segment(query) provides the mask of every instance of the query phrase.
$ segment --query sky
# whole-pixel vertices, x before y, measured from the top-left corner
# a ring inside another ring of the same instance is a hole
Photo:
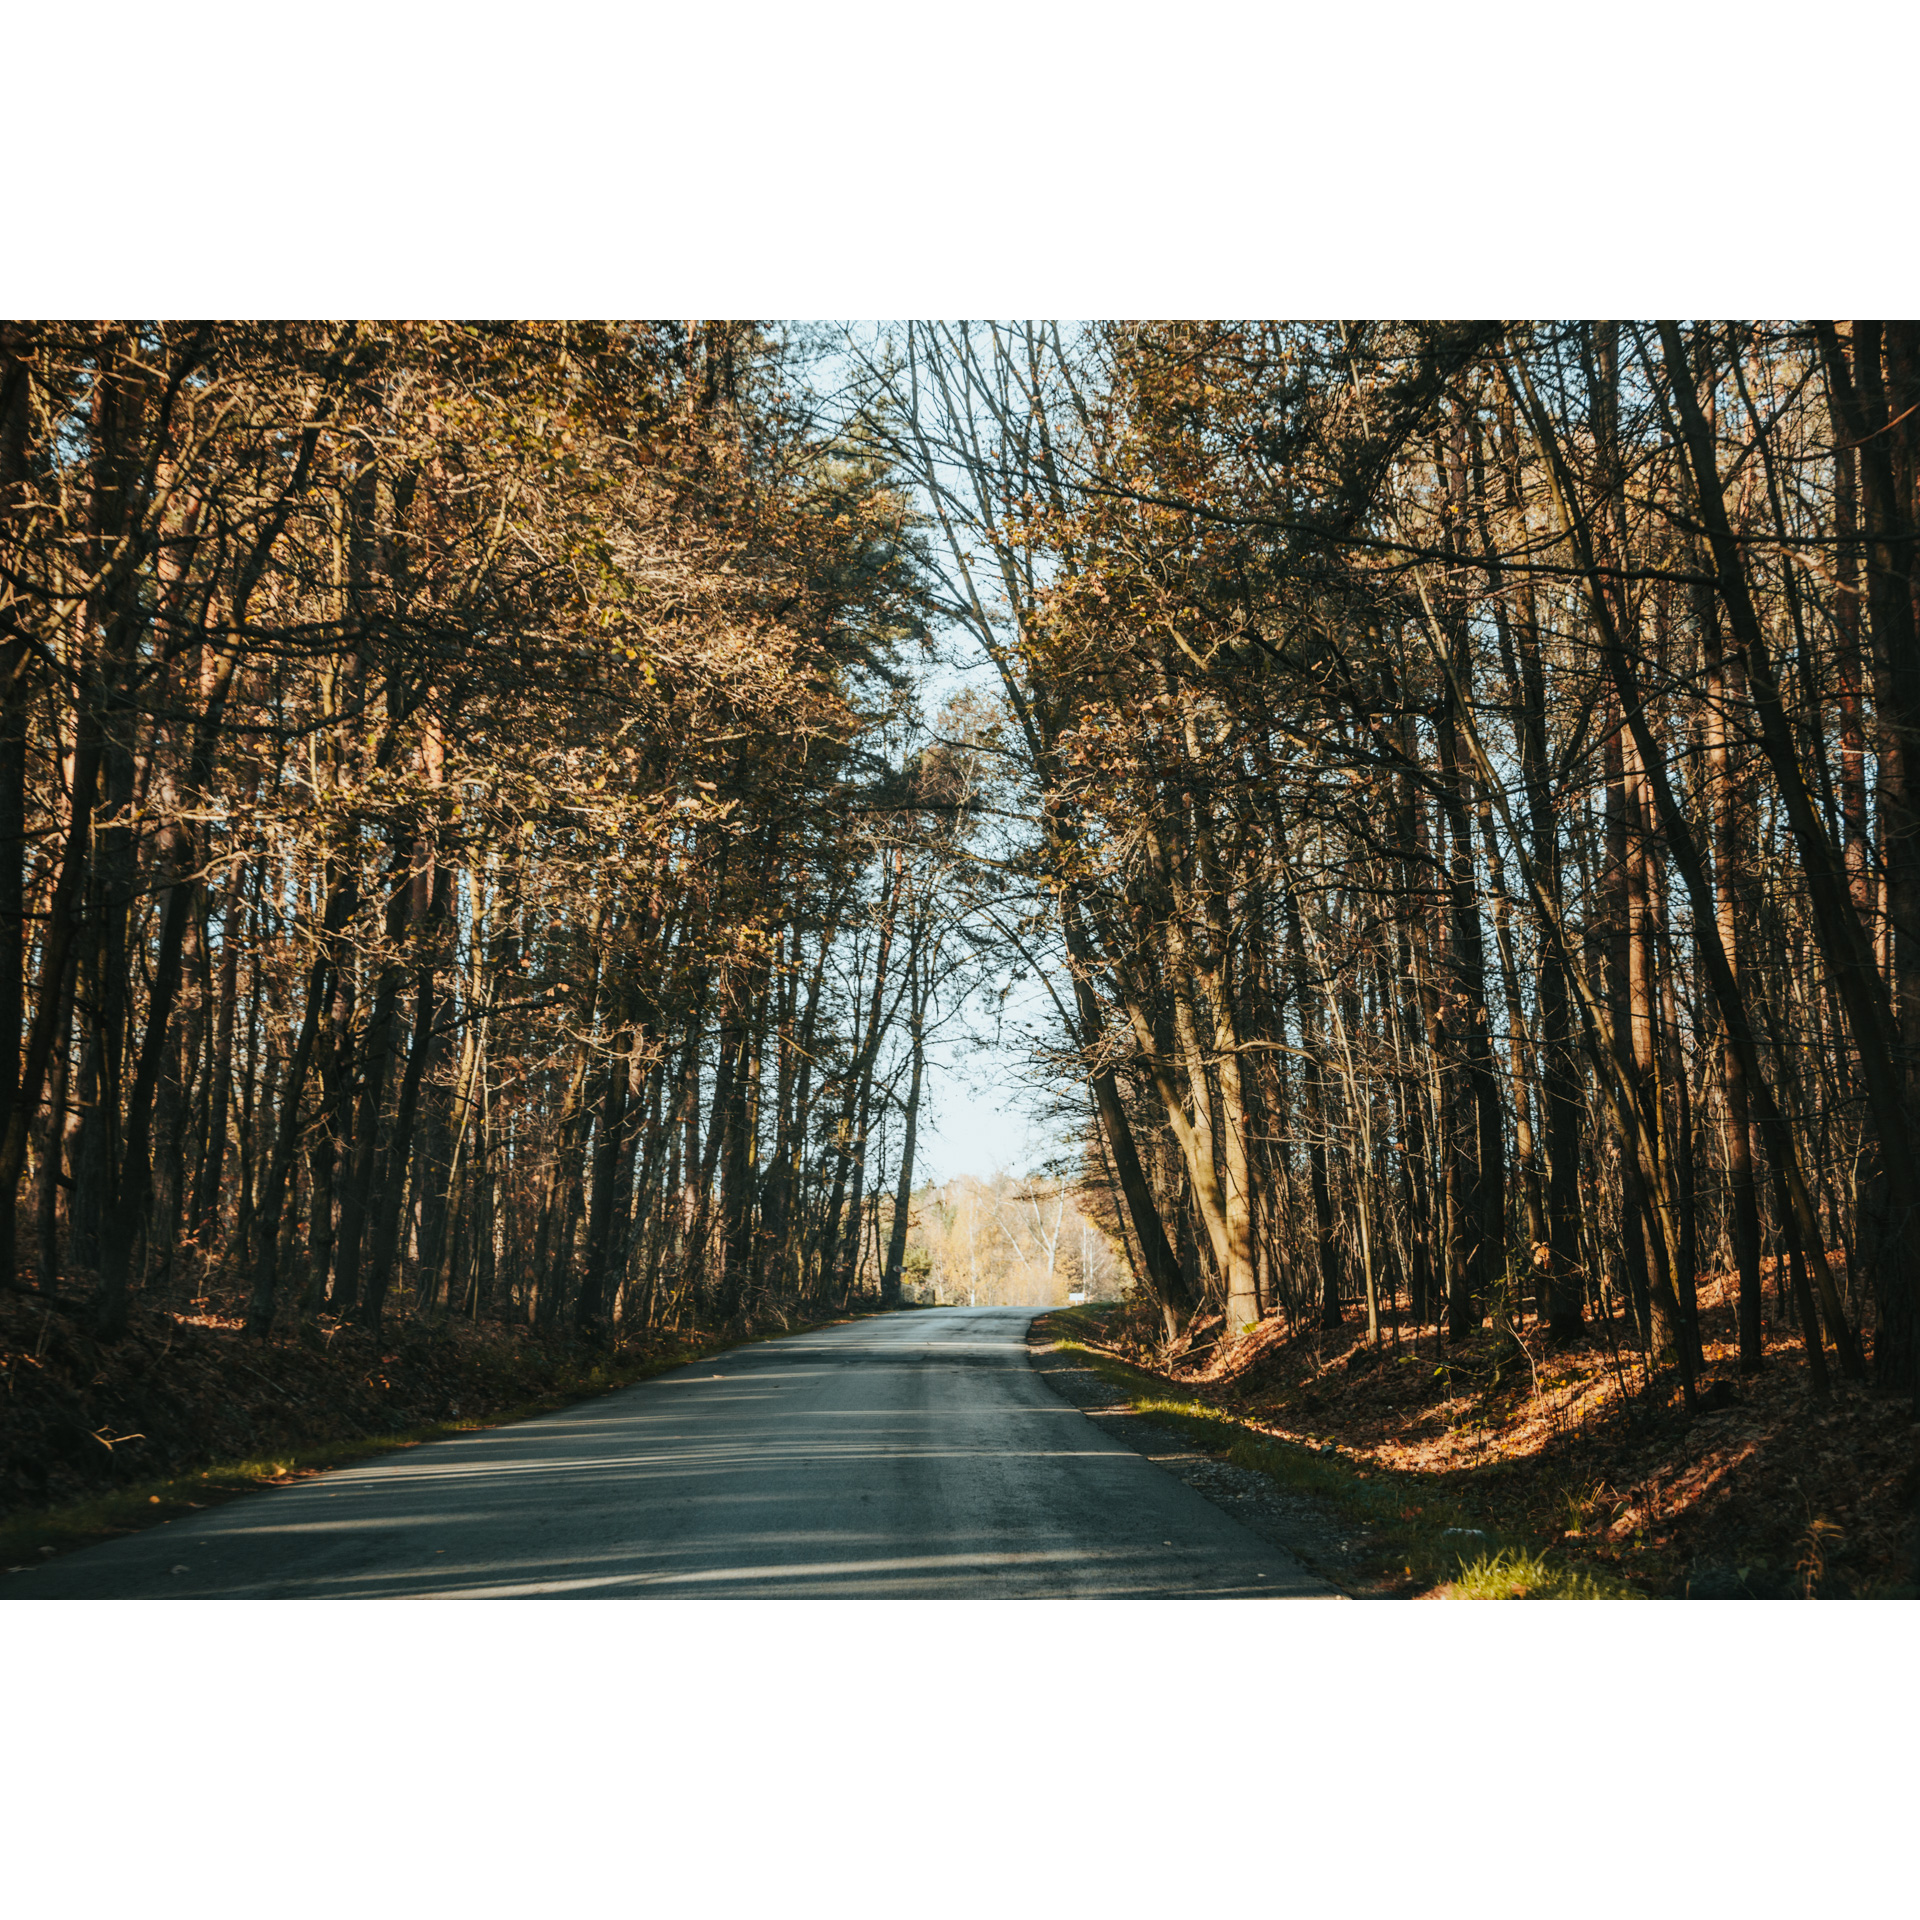
[[[1058,1034],[1058,1020],[1045,987],[1022,970],[1014,973],[1006,999],[991,1010],[975,999],[944,1023],[947,1037],[927,1050],[927,1078],[916,1146],[915,1179],[941,1182],[964,1174],[984,1178],[1000,1171],[1022,1174],[1066,1152],[1079,1127],[1046,1112],[1048,1090],[1038,1084],[1027,1034]],[[997,697],[999,678],[967,631],[955,625],[938,634],[938,652],[921,670],[918,688],[922,712],[930,717],[964,685]],[[1067,990],[1064,975],[1053,983],[1056,993]]]
[[[1039,1094],[1032,1084],[1027,1050],[1016,1037],[976,1051],[957,1040],[929,1047],[923,1112],[916,1148],[915,1180],[940,1182],[964,1174],[984,1178],[1003,1170],[1019,1175],[1067,1150],[1073,1129],[1044,1114]],[[978,1013],[968,1015],[980,1032],[988,1032]]]

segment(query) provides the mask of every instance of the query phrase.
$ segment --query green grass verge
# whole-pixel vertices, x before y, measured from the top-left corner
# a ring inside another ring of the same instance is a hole
[[[1449,1597],[1479,1599],[1625,1599],[1645,1596],[1609,1570],[1575,1563],[1550,1543],[1502,1530],[1437,1486],[1432,1477],[1361,1465],[1330,1448],[1321,1450],[1266,1434],[1196,1396],[1183,1395],[1163,1378],[1122,1362],[1077,1336],[1090,1332],[1089,1309],[1066,1309],[1047,1316],[1048,1336],[1129,1395],[1132,1411],[1182,1434],[1203,1450],[1265,1475],[1290,1491],[1307,1496],[1367,1529],[1373,1545],[1371,1575],[1404,1591],[1444,1591]]]
[[[409,1427],[387,1435],[344,1438],[211,1465],[171,1477],[145,1480],[54,1508],[0,1520],[0,1569],[5,1571],[164,1522],[293,1477],[355,1463],[439,1439],[521,1422],[742,1346],[793,1337],[846,1322],[839,1318],[804,1323],[782,1333],[703,1340],[623,1363],[617,1358],[578,1367],[561,1387],[489,1413]]]

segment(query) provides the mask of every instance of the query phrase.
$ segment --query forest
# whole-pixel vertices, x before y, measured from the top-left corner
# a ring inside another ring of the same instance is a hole
[[[1908,322],[1494,322],[229,324],[166,322],[0,328],[0,1221],[9,1285],[9,1377],[69,1375],[142,1342],[163,1374],[179,1330],[309,1356],[392,1347],[397,1327],[592,1353],[903,1305],[991,1234],[999,1281],[1040,1259],[1127,1301],[1129,1352],[1155,1365],[1282,1340],[1541,1360],[1582,1351],[1627,1394],[1704,1413],[1767,1373],[1820,1407],[1910,1402],[1920,1382],[1920,763],[1920,324]],[[1026,1070],[1070,1149],[1027,1183],[929,1185],[918,1152],[936,1035],[989,1021],[1017,982],[1049,1009]]]

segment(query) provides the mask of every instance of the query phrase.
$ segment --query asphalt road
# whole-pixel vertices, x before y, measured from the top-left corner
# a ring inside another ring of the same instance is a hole
[[[1026,1360],[1027,1310],[941,1309],[891,1315],[748,1347],[522,1424],[451,1438],[251,1496],[0,1578],[0,1598],[738,1597],[1063,1598],[1332,1597],[1331,1588],[1181,1482],[1108,1436],[1043,1385]]]

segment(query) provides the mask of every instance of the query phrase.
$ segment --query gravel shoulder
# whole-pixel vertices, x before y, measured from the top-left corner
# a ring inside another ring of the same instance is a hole
[[[1179,1479],[1267,1543],[1287,1553],[1351,1598],[1386,1597],[1370,1576],[1369,1529],[1346,1520],[1321,1503],[1281,1487],[1269,1476],[1198,1448],[1190,1438],[1133,1411],[1129,1394],[1086,1364],[1082,1357],[1049,1337],[1038,1318],[1028,1330],[1028,1357],[1035,1372],[1054,1393],[1084,1413],[1101,1431]]]

